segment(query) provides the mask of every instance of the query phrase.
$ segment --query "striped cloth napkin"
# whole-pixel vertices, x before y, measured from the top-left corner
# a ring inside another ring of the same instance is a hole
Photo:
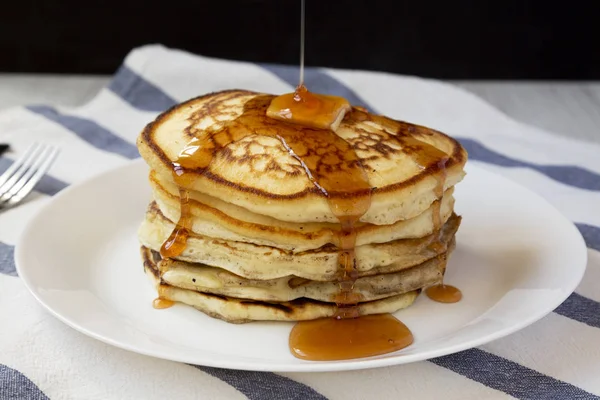
[[[110,84],[89,103],[73,110],[42,105],[14,108],[0,112],[0,142],[10,143],[14,151],[0,158],[1,172],[33,141],[51,142],[63,148],[59,159],[25,204],[0,215],[0,399],[57,399],[317,399],[499,399],[512,397],[522,399],[600,399],[600,188],[600,146],[571,141],[516,122],[469,93],[443,82],[379,73],[310,68],[306,74],[307,86],[316,91],[339,95],[374,112],[436,128],[457,137],[470,153],[470,161],[515,180],[541,194],[575,223],[587,242],[589,261],[587,272],[577,291],[548,316],[524,330],[481,347],[419,363],[371,370],[333,373],[274,373],[235,371],[181,364],[131,353],[97,341],[67,327],[41,308],[20,282],[13,261],[14,246],[27,219],[61,189],[138,157],[134,141],[141,128],[159,113],[174,104],[200,94],[228,88],[239,88],[276,93],[291,92],[298,79],[297,68],[216,60],[154,45],[137,49],[130,53]]]

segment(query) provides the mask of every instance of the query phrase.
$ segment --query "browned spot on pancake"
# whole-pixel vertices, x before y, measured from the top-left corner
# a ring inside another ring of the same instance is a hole
[[[277,309],[286,313],[293,313],[294,309],[286,304],[290,303],[281,303],[269,302],[254,300],[240,300],[239,303],[243,305],[252,305],[264,307]]]
[[[155,252],[141,245],[140,252],[143,262],[144,270],[150,270],[156,278],[160,279],[160,274],[157,268],[156,263],[153,256]]]
[[[293,289],[311,282],[311,280],[305,278],[297,277],[292,277],[288,282],[288,286]]]
[[[151,251],[152,259],[154,263],[157,263],[162,260],[162,258],[159,252],[152,250]]]
[[[226,296],[212,293],[204,292],[198,292],[205,296],[210,297],[217,298],[226,301],[227,301],[230,299]]]

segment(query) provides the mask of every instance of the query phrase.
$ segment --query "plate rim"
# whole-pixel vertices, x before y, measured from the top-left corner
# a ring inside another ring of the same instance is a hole
[[[566,300],[575,290],[582,280],[587,268],[588,255],[585,240],[573,222],[542,196],[517,182],[498,173],[482,167],[483,163],[469,160],[465,170],[474,169],[480,170],[510,184],[518,186],[540,201],[547,204],[558,217],[568,224],[580,250],[576,253],[581,259],[582,266],[578,271],[578,275],[571,286],[537,312],[504,329],[499,330],[493,333],[450,346],[406,355],[402,354],[381,358],[370,358],[320,362],[297,360],[293,363],[284,361],[272,363],[267,360],[258,363],[241,359],[237,361],[226,359],[221,362],[217,359],[211,358],[200,360],[193,357],[179,356],[172,356],[161,351],[154,351],[123,343],[106,335],[100,334],[76,322],[51,307],[35,289],[26,271],[25,251],[27,247],[27,238],[31,231],[35,229],[38,220],[53,203],[75,191],[121,169],[131,168],[134,164],[142,164],[143,160],[139,158],[107,170],[71,185],[54,196],[50,198],[48,202],[38,209],[26,224],[16,244],[14,254],[16,270],[23,284],[40,305],[53,316],[74,330],[112,346],[139,354],[161,359],[203,366],[251,371],[280,372],[321,372],[344,371],[378,368],[428,360],[433,358],[452,354],[482,345],[512,334],[536,322],[550,313]]]

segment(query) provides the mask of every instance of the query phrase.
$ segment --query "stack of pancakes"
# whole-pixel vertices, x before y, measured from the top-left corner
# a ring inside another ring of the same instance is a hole
[[[183,189],[174,182],[173,165],[191,140],[221,129],[243,114],[245,104],[261,94],[244,91],[226,91],[203,96],[178,105],[162,114],[145,128],[138,140],[139,152],[151,168],[148,178],[154,195],[139,231],[145,270],[163,299],[188,304],[212,316],[232,322],[259,320],[300,321],[335,315],[341,272],[338,264],[340,223],[332,211],[326,197],[302,161],[303,155],[326,158],[329,150],[325,148],[308,155],[289,150],[281,140],[250,127],[247,135],[217,150],[207,168],[188,172],[187,186]],[[354,292],[360,296],[358,311],[361,315],[393,312],[411,305],[421,289],[442,281],[447,258],[454,247],[454,237],[461,220],[454,213],[453,186],[463,178],[467,154],[456,141],[441,133],[422,127],[381,117],[372,118],[362,109],[352,108],[334,133],[352,145],[371,186],[370,206],[355,226],[356,235]],[[182,253],[172,258],[162,258],[160,248],[175,228],[181,212],[181,196],[188,197],[190,227],[186,245]],[[436,150],[440,156],[424,165],[418,157],[423,148]],[[405,145],[400,136],[417,140],[424,146]]]

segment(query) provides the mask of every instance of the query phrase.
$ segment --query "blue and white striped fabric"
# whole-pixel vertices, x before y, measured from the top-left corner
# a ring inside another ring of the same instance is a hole
[[[375,112],[437,128],[458,138],[469,151],[471,161],[508,177],[540,193],[575,223],[587,241],[589,261],[587,272],[577,291],[546,318],[519,332],[476,349],[419,363],[373,370],[336,373],[293,373],[279,374],[225,370],[180,364],[138,355],[95,341],[63,325],[39,306],[17,278],[13,258],[14,246],[28,217],[61,189],[138,157],[134,142],[139,130],[165,108],[199,94],[230,88],[241,88],[276,93],[291,92],[298,76],[296,68],[214,60],[154,45],[132,51],[110,84],[89,103],[74,110],[41,105],[0,111],[0,142],[8,142],[17,151],[0,158],[0,172],[33,141],[53,142],[63,149],[58,161],[26,203],[0,215],[0,399],[195,399],[426,399],[600,399],[600,147],[560,138],[514,121],[471,94],[442,82],[370,72],[311,69],[306,73],[307,86],[316,91],[340,95]]]

